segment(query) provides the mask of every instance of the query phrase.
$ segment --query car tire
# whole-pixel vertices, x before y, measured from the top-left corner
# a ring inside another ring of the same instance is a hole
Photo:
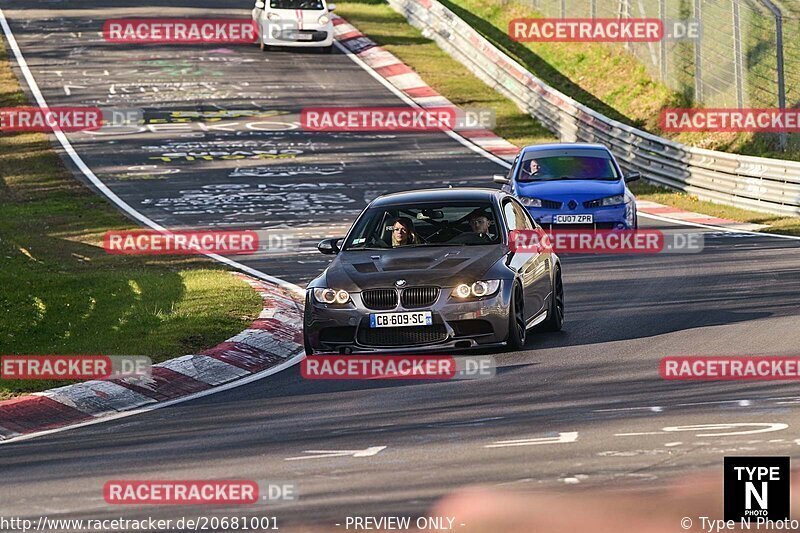
[[[333,50],[333,45],[328,45],[330,46],[321,47],[320,49],[322,53],[327,54],[331,54]]]
[[[564,300],[563,283],[560,268],[557,267],[554,273],[554,278],[552,295],[548,309],[548,315],[546,319],[542,324],[541,331],[556,332],[561,331],[563,326],[564,314]]]
[[[512,293],[509,311],[509,330],[507,340],[507,346],[514,350],[519,350],[523,348],[525,344],[527,330],[524,315],[524,300],[520,286],[516,283],[512,289]]]

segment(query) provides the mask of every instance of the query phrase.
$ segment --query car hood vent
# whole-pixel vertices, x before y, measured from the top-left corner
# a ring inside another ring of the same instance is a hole
[[[360,273],[366,274],[367,273],[373,273],[378,272],[378,270],[374,263],[361,263],[353,264],[353,267]]]
[[[439,269],[451,269],[457,267],[463,263],[468,259],[456,258],[449,258],[440,262],[433,267]]]

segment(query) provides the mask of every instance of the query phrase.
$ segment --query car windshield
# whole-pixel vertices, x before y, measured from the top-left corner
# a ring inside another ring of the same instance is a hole
[[[288,9],[311,10],[323,10],[324,8],[321,0],[270,0],[270,7],[274,9]]]
[[[359,219],[344,246],[344,250],[386,249],[390,248],[418,246],[422,247],[443,246],[492,245],[502,242],[498,229],[496,213],[491,203],[464,202],[466,203],[440,203],[405,205],[395,205],[371,208]]]
[[[558,156],[536,157],[536,154],[532,154],[521,163],[517,176],[517,181],[522,182],[565,180],[618,180],[619,176],[614,165],[611,160],[605,157],[583,156]]]

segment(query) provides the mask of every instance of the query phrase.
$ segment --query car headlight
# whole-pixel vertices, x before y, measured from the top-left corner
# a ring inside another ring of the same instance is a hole
[[[347,291],[328,288],[315,288],[313,291],[313,295],[317,302],[327,304],[333,304],[344,305],[350,301],[350,296]]]
[[[459,299],[478,298],[493,294],[499,289],[500,280],[482,280],[469,284],[460,284],[453,289],[452,296]]]
[[[625,203],[625,198],[624,194],[623,194],[613,196],[604,198],[601,201],[601,206],[605,207],[606,206],[611,206],[620,205]]]
[[[519,201],[523,205],[527,207],[542,207],[542,202],[540,199],[527,197],[518,197]]]
[[[276,13],[267,13],[267,15],[266,15],[268,19],[273,21],[280,20],[280,15]]]
[[[324,14],[323,15],[319,17],[318,22],[320,25],[324,25],[328,23],[330,21],[330,17],[328,15]]]

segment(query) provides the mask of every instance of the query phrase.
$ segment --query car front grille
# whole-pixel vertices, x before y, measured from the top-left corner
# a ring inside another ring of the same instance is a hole
[[[430,306],[438,299],[440,289],[436,287],[411,287],[404,290],[402,294],[402,305],[406,308],[416,308]]]
[[[479,319],[470,319],[466,320],[461,320],[451,321],[450,324],[453,328],[456,336],[459,337],[487,335],[494,333],[491,323],[487,321]]]
[[[372,289],[363,291],[361,296],[364,304],[367,308],[377,310],[385,310],[394,309],[397,305],[397,291],[394,289]]]
[[[361,345],[379,347],[411,346],[438,343],[444,341],[447,337],[446,327],[442,324],[435,324],[431,326],[422,326],[383,328],[373,328],[363,327],[359,328],[358,341]]]
[[[561,209],[562,206],[562,202],[548,200],[542,199],[541,201],[542,205],[542,208],[549,209]]]
[[[277,38],[281,40],[307,42],[317,42],[324,41],[328,36],[327,32],[319,30],[310,30],[288,29],[278,34]],[[311,35],[310,39],[305,39],[298,37],[301,35]]]
[[[339,327],[330,327],[324,328],[319,332],[319,342],[341,344],[345,343],[349,344],[352,343],[355,337],[355,326],[343,326]]]

